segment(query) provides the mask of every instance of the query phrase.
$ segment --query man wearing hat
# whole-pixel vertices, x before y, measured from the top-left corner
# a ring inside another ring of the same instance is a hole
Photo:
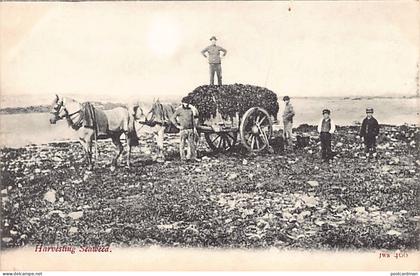
[[[365,118],[362,123],[361,129],[360,132],[360,136],[363,140],[365,145],[365,153],[366,153],[369,158],[372,153],[375,158],[376,154],[376,137],[378,136],[379,132],[379,125],[377,121],[373,116],[373,108],[367,108],[366,111],[367,116]]]
[[[292,104],[290,102],[290,98],[289,96],[285,96],[284,95],[283,100],[285,103],[285,108],[282,116],[283,120],[284,127],[283,132],[283,136],[286,146],[288,145],[292,145],[292,136],[293,118],[295,114]]]
[[[322,158],[324,162],[328,162],[332,158],[331,143],[332,134],[335,132],[335,128],[336,128],[334,123],[330,117],[330,110],[326,109],[325,108],[322,112],[323,117],[320,121],[318,125],[318,132],[320,133],[321,147]]]
[[[220,52],[224,52],[222,57],[226,56],[227,51],[223,48],[215,44],[217,40],[215,36],[214,36],[210,38],[210,40],[212,44],[201,51],[201,54],[206,58],[208,58],[210,73],[210,85],[214,85],[214,75],[216,72],[218,80],[218,85],[222,85],[222,78],[221,59]]]
[[[176,109],[174,113],[171,117],[171,121],[180,131],[180,143],[179,147],[180,155],[182,161],[189,160],[196,161],[196,127],[197,119],[198,115],[195,108],[190,105],[190,100],[187,96],[182,99],[182,105]],[[187,154],[184,152],[187,151]]]

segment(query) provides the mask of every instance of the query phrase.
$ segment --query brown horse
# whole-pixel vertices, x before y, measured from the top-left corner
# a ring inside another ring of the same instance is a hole
[[[80,103],[70,98],[56,95],[52,105],[50,123],[53,124],[62,119],[66,119],[70,127],[77,131],[79,139],[85,151],[89,169],[93,169],[92,154],[92,146],[94,140],[111,138],[113,143],[117,148],[117,152],[111,163],[111,171],[114,171],[117,165],[117,160],[123,151],[123,146],[120,140],[120,136],[124,133],[127,139],[127,166],[130,167],[130,163],[131,147],[138,144],[138,139],[134,127],[134,119],[127,109],[122,107],[118,107],[111,110],[102,110],[95,108],[89,103]]]

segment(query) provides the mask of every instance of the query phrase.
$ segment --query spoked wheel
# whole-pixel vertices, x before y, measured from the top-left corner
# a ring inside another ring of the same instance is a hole
[[[216,152],[225,152],[229,151],[235,146],[237,139],[237,133],[235,132],[219,132],[215,133],[205,133],[205,138],[207,143],[212,150]]]
[[[265,109],[257,107],[253,107],[246,111],[241,120],[240,131],[240,135],[242,144],[250,151],[255,152],[259,152],[267,148],[270,148],[269,141],[271,137],[273,132],[272,121],[268,113]]]

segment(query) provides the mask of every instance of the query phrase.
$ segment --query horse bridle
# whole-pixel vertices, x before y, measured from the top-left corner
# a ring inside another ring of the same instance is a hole
[[[77,129],[81,127],[83,120],[83,113],[81,109],[78,110],[72,113],[69,113],[67,109],[64,105],[64,104],[63,100],[60,100],[53,108],[54,112],[49,112],[55,116],[57,121],[62,119],[65,118],[67,119],[72,128]],[[79,119],[75,124],[73,121],[71,117],[77,114],[78,114],[79,114]],[[59,115],[61,108],[64,112],[65,113],[61,116]]]

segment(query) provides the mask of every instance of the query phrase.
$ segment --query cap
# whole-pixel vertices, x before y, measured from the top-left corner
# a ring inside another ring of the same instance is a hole
[[[290,97],[288,96],[284,96],[283,99],[283,101],[290,100]]]
[[[366,111],[366,113],[374,113],[373,108],[367,108]]]
[[[218,39],[214,36],[213,35],[210,39],[210,41],[212,40],[216,40]]]
[[[329,109],[324,109],[322,112],[322,114],[330,114],[331,113]]]

